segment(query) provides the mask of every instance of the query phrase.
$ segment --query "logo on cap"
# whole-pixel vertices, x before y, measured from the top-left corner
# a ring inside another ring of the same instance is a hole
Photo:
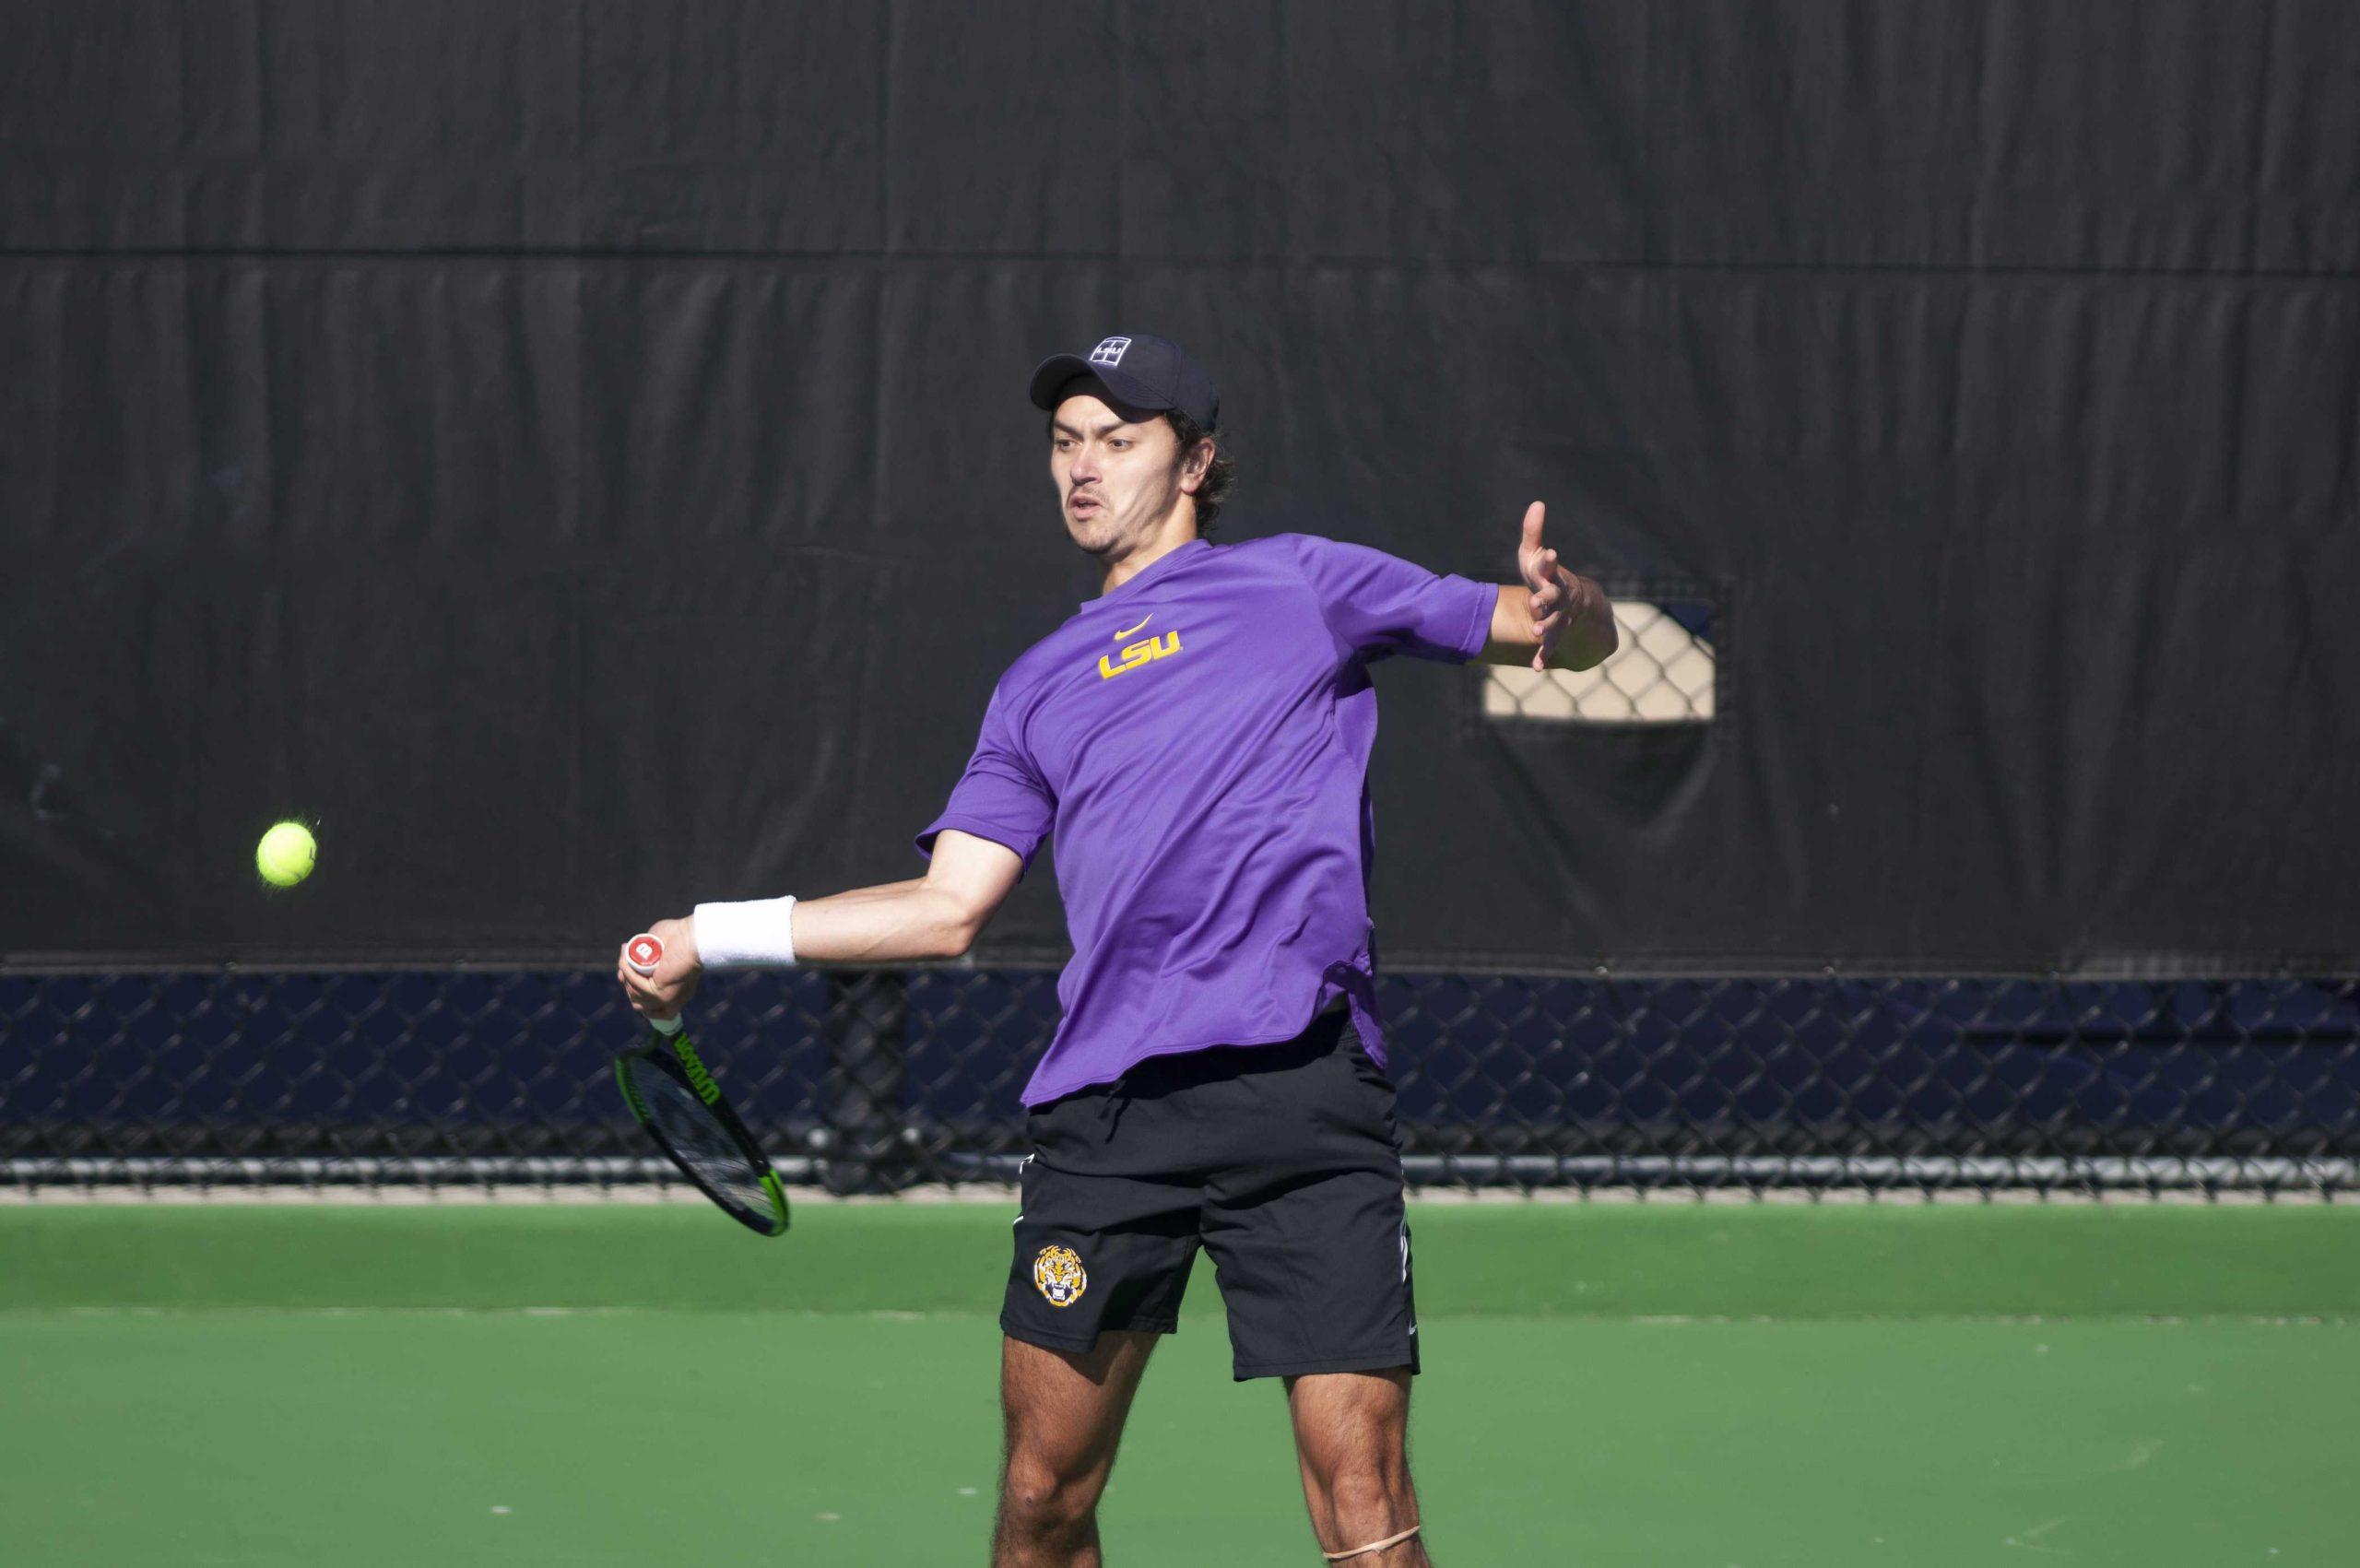
[[[1128,336],[1114,336],[1102,340],[1088,357],[1090,364],[1119,365],[1131,342]]]

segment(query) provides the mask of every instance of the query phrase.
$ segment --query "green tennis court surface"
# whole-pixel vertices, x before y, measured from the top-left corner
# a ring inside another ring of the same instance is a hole
[[[0,1208],[0,1560],[11,1564],[931,1564],[983,1562],[996,1459],[996,1307],[1009,1214],[997,1205],[805,1207],[785,1243],[757,1241],[699,1206]],[[1428,1374],[1419,1381],[1415,1449],[1434,1552],[1446,1564],[1788,1565],[2351,1563],[2360,1549],[2352,1456],[2360,1451],[2360,1224],[2339,1208],[1763,1207],[1427,1205],[1415,1224]],[[1275,1385],[1232,1385],[1210,1271],[1200,1267],[1188,1319],[1149,1373],[1103,1516],[1113,1564],[1314,1564]]]

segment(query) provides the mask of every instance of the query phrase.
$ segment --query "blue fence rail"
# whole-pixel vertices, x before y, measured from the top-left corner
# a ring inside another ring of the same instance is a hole
[[[1422,974],[1387,977],[1380,989],[1412,1180],[1477,1185],[2113,1189],[2337,1193],[2351,1189],[2360,1152],[2360,982],[2291,979],[2091,983],[1978,979],[1539,980]],[[617,1100],[608,1066],[636,1031],[603,973],[212,973],[0,976],[0,1183],[24,1187],[95,1185],[638,1183],[668,1179]],[[692,1015],[706,1055],[789,1179],[847,1191],[1009,1179],[1026,1141],[1018,1089],[1056,1025],[1055,974],[1044,971],[916,970],[751,973],[711,979]]]

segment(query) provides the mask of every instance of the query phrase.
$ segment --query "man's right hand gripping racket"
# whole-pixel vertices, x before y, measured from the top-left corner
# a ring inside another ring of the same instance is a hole
[[[783,1235],[789,1226],[789,1207],[778,1177],[704,1066],[679,1019],[648,1020],[649,1036],[642,1048],[616,1059],[616,1078],[631,1112],[676,1167],[717,1206],[749,1229],[767,1236]],[[642,975],[652,974],[665,953],[661,939],[641,933],[626,945],[626,961]]]

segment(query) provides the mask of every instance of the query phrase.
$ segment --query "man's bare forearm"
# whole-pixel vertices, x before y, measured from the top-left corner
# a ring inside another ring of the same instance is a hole
[[[866,887],[822,897],[763,900],[699,906],[713,924],[715,950],[727,967],[797,962],[806,964],[891,963],[956,957],[967,952],[1023,871],[1019,853],[995,841],[950,828],[938,836],[926,878]],[[694,916],[657,921],[646,929],[665,945],[665,953],[652,973],[635,969],[628,946],[618,953],[617,973],[634,1008],[652,1018],[670,1019],[695,995],[706,961]]]
[[[798,898],[792,913],[796,961],[808,964],[891,962],[958,956],[974,937],[962,905],[948,892],[921,878],[851,890],[820,898]]]
[[[1550,654],[1549,667],[1578,670],[1592,667],[1610,656],[1620,643],[1610,598],[1593,580],[1565,571],[1567,624]],[[1479,660],[1488,665],[1529,666],[1540,641],[1530,611],[1530,593],[1522,585],[1499,585],[1488,643]]]

